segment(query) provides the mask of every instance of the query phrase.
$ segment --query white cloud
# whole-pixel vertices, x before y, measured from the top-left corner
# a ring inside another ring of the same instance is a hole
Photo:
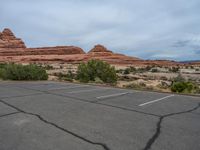
[[[86,50],[89,50],[93,45],[98,43],[103,44],[110,49],[115,51],[138,56],[147,59],[171,58],[176,60],[191,59],[196,59],[200,56],[192,54],[199,50],[200,32],[200,19],[199,0],[171,0],[167,1],[153,0],[108,0],[60,0],[56,1],[50,0],[1,0],[0,11],[0,28],[9,27],[20,37],[24,39],[27,45],[31,47],[59,45],[75,45],[80,46]]]

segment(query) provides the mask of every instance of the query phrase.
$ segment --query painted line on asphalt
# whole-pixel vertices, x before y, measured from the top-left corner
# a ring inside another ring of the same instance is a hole
[[[49,91],[58,90],[69,89],[73,89],[83,87],[88,87],[88,85],[79,85],[81,86],[68,87],[59,88],[49,89]]]
[[[96,97],[98,99],[108,98],[111,97],[115,97],[128,94],[131,92],[126,92],[124,93],[119,93],[115,94],[107,95]]]
[[[105,88],[103,89],[96,89],[82,90],[76,91],[66,92],[72,94],[78,93],[91,92],[92,91],[105,90],[109,88]]]
[[[146,105],[154,103],[160,101],[167,99],[171,97],[174,97],[176,95],[171,95],[158,99],[151,101],[138,105],[139,106],[141,107]]]

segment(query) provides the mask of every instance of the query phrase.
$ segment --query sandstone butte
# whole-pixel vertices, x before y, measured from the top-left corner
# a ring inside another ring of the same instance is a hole
[[[97,45],[91,50],[87,53],[84,52],[81,48],[74,46],[61,46],[49,47],[31,48],[27,48],[24,43],[20,38],[16,38],[12,31],[7,28],[0,32],[0,62],[4,62],[27,63],[60,63],[64,63],[77,64],[81,62],[85,62],[91,59],[97,59],[102,60],[114,65],[158,65],[169,66],[180,65],[179,63],[172,61],[163,60],[157,61],[150,61],[144,60],[134,57],[132,57],[121,54],[114,53],[105,47],[101,45]]]

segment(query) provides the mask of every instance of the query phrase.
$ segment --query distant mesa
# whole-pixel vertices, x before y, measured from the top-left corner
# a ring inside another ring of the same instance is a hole
[[[99,44],[94,46],[88,53],[85,53],[83,49],[79,47],[73,46],[63,46],[47,47],[31,48],[27,48],[25,44],[20,38],[16,38],[14,34],[10,29],[7,28],[0,32],[0,62],[5,62],[28,63],[68,63],[77,64],[81,62],[85,62],[92,59],[97,59],[105,61],[111,64],[118,65],[161,65],[170,66],[177,65],[181,64],[173,61],[146,61],[136,57],[132,57],[121,54],[118,54],[114,53],[110,50],[109,50],[104,46]]]
[[[0,56],[16,56],[39,55],[62,55],[81,54],[85,54],[85,53],[81,48],[73,46],[62,46],[50,47],[32,48],[27,48],[22,40],[18,38],[16,38],[12,31],[9,29],[7,28],[2,31],[4,32],[0,32]]]

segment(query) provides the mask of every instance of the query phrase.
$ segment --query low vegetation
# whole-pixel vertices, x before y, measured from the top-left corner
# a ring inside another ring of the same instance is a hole
[[[174,80],[172,84],[171,89],[172,92],[181,93],[190,93],[195,94],[200,93],[200,89],[198,85],[196,83],[187,81],[180,75],[182,74],[179,74]]]
[[[113,67],[109,64],[105,62],[98,60],[91,60],[86,63],[83,63],[78,66],[77,77],[77,79],[81,82],[93,82],[102,83],[100,82],[114,84],[117,82],[117,75],[114,67]]]
[[[198,76],[198,72],[191,73],[190,69],[194,69],[191,71],[196,71],[200,70],[200,67],[183,67],[179,66],[171,67],[164,67],[155,65],[143,67],[133,67],[133,66],[125,68],[122,67],[117,70],[113,67],[107,63],[99,60],[91,60],[86,63],[81,63],[75,67],[69,64],[63,64],[62,67],[50,65],[45,66],[43,63],[43,65],[29,64],[31,65],[8,64],[0,64],[0,79],[7,80],[47,80],[48,78],[47,72],[48,72],[50,79],[57,80],[73,82],[78,82],[104,84],[109,84],[127,88],[143,90],[152,90],[166,92],[171,92],[191,94],[200,94],[200,77]]]
[[[129,84],[123,87],[127,88],[141,90],[153,90],[155,89],[151,86],[148,86],[144,83],[133,83]]]
[[[46,70],[41,67],[38,66],[33,64],[28,65],[14,64],[1,64],[0,67],[0,78],[4,80],[47,80],[48,78],[48,73],[47,75]]]
[[[76,77],[76,75],[72,73],[73,72],[69,70],[67,74],[61,73],[62,72],[53,74],[58,77],[59,80],[70,81],[68,82],[73,82],[73,81]]]
[[[200,92],[200,90],[198,86],[198,85],[195,84],[191,82],[177,82],[173,83],[173,84],[171,88],[172,92],[183,93],[191,93],[195,94]]]

